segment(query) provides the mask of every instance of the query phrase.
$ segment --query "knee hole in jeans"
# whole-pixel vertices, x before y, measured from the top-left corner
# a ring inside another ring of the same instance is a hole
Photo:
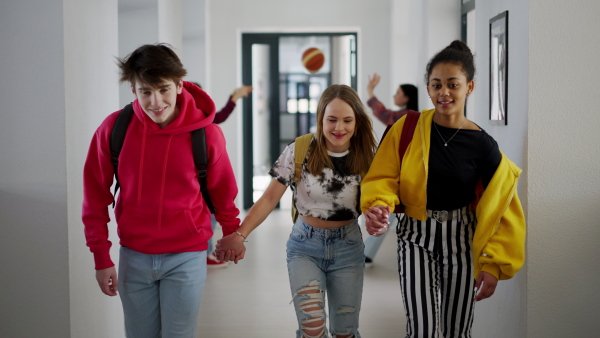
[[[352,306],[341,306],[337,309],[336,314],[342,314],[340,315],[347,314],[352,314],[356,312],[356,308]],[[348,328],[345,333],[334,333],[333,337],[336,338],[354,338],[355,336],[351,333],[352,329]]]
[[[299,295],[303,296],[299,303],[299,307],[302,312],[309,316],[309,317],[303,320],[301,326],[303,337],[310,338],[318,338],[326,336],[325,327],[324,292],[319,287],[319,281],[312,281],[308,285],[303,287],[298,291],[296,292],[296,296]]]

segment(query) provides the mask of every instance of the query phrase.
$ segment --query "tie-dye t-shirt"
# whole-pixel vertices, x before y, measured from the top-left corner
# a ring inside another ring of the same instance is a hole
[[[348,151],[341,153],[328,152],[335,168],[325,167],[320,175],[314,176],[308,171],[306,159],[303,163],[300,180],[294,184],[295,167],[294,160],[294,153],[295,143],[290,143],[283,152],[270,170],[269,174],[283,184],[291,187],[294,192],[294,201],[299,214],[303,216],[312,216],[324,220],[335,221],[356,219],[360,214],[359,202],[360,198],[360,185],[361,179],[360,175],[350,174],[346,162]]]

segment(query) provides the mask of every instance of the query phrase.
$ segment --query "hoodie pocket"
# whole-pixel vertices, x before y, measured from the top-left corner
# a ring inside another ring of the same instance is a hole
[[[163,212],[161,216],[155,210],[141,209],[130,207],[123,207],[117,219],[119,237],[123,240],[139,240],[143,241],[150,240],[160,240],[167,241],[190,237],[190,235],[201,235],[206,231],[202,226],[196,226],[191,210],[187,209],[170,212]]]

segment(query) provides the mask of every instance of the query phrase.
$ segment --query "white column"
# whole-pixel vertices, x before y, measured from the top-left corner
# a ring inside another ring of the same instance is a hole
[[[65,117],[66,169],[68,232],[69,254],[69,279],[61,282],[69,287],[70,324],[70,337],[84,337],[95,338],[124,336],[123,314],[119,297],[108,297],[101,292],[96,281],[93,256],[86,245],[81,218],[81,208],[83,196],[83,165],[87,154],[89,143],[94,132],[106,116],[119,108],[118,95],[118,69],[114,59],[118,54],[118,0],[95,1],[63,0],[64,46],[64,77]],[[112,242],[111,257],[117,264],[119,243],[116,233],[116,224],[112,220],[109,224],[109,238]],[[60,129],[52,128],[54,134]],[[43,282],[40,288],[46,288]],[[114,219],[111,210],[110,217]]]
[[[159,42],[163,42],[171,44],[176,52],[181,58],[182,52],[183,41],[182,34],[182,20],[183,22],[182,13],[182,0],[158,0],[158,38]]]

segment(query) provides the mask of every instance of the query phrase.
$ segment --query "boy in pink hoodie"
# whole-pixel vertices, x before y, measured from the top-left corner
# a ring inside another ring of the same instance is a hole
[[[118,175],[121,189],[116,202],[115,214],[120,242],[119,270],[118,276],[109,252],[112,243],[108,240],[109,206],[114,198],[110,190],[113,183],[114,172],[110,149],[110,137],[113,126],[120,111],[110,114],[99,127],[93,136],[84,168],[84,196],[82,216],[87,244],[94,256],[97,280],[102,292],[110,296],[120,295],[124,310],[127,338],[169,337],[178,331],[177,337],[194,337],[202,291],[206,277],[207,240],[212,236],[210,213],[201,193],[192,151],[191,131],[205,127],[208,163],[207,170],[207,188],[216,211],[214,216],[222,227],[225,236],[235,232],[240,222],[234,200],[237,194],[237,186],[220,127],[213,123],[215,106],[211,98],[196,85],[183,81],[186,71],[175,53],[164,44],[141,46],[125,58],[118,61],[121,73],[120,82],[129,82],[135,99],[133,103],[134,115],[129,125],[119,158]]]

